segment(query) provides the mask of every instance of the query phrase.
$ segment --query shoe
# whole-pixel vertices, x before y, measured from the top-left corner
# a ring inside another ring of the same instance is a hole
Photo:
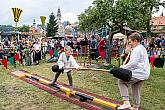
[[[68,88],[72,91],[74,88],[75,87],[71,86]]]
[[[116,109],[119,110],[120,110],[132,108],[130,104],[124,104],[120,106]]]
[[[109,66],[109,63],[106,63],[105,61],[104,66]]]
[[[48,84],[51,86],[55,84],[55,81],[53,80]]]
[[[129,110],[134,110],[134,108],[132,107],[130,107]]]
[[[139,110],[139,108],[138,107],[134,107],[130,110]]]

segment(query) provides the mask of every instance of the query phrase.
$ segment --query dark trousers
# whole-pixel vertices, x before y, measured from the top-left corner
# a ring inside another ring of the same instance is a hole
[[[67,71],[67,76],[69,81],[69,85],[72,86],[73,86],[72,76],[71,75],[71,71],[69,71],[68,73]],[[57,72],[55,75],[53,81],[52,79],[52,83],[55,83],[62,72]]]

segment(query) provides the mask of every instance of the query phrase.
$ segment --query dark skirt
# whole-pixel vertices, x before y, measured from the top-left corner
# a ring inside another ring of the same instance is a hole
[[[41,51],[35,51],[35,61],[41,60]]]

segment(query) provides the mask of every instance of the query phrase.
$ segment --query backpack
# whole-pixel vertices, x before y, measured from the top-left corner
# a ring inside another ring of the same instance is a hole
[[[96,42],[97,41],[93,40],[91,42],[91,48],[95,48],[96,46]]]

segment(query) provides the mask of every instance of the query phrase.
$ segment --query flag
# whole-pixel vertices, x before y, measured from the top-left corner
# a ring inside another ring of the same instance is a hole
[[[154,63],[153,63],[155,59],[155,57],[150,57],[150,61],[153,71],[154,69]]]
[[[3,66],[7,69],[8,61],[7,59],[2,59],[1,61]]]
[[[11,58],[8,58],[9,63],[13,65],[14,63],[14,57],[9,57]]]
[[[55,57],[58,57],[58,50],[54,49],[54,53],[53,53]]]
[[[19,22],[19,19],[21,14],[23,10],[18,8],[12,8],[12,11],[14,16],[14,20],[15,22]]]
[[[42,29],[44,29],[46,17],[44,16],[40,16],[41,21],[42,25]]]
[[[20,62],[20,58],[18,53],[17,52],[14,56],[14,58],[15,60]]]
[[[53,55],[53,50],[49,50],[49,54],[51,58]]]

